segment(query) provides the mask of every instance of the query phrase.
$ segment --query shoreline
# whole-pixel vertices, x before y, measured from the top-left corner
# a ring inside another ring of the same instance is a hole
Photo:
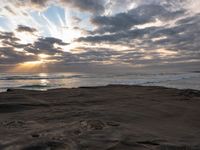
[[[4,89],[11,88],[21,89],[34,90],[42,90],[60,88],[71,88],[83,86],[105,86],[109,84],[135,85],[150,86],[161,86],[182,89],[189,89],[200,90],[200,75],[199,73],[195,73],[189,72],[191,73],[179,73],[161,74],[157,73],[153,74],[148,73],[144,74],[134,73],[136,74],[117,74],[115,75],[107,74],[103,76],[102,75],[86,74],[68,74],[70,73],[61,74],[55,75],[57,74],[35,75],[19,75],[1,76],[0,83],[0,91],[7,91]]]
[[[34,89],[18,88],[19,87],[15,88],[6,88],[1,92],[0,90],[0,93],[5,93],[11,91],[17,90],[32,91],[44,92],[54,90],[58,90],[67,89],[65,90],[76,89],[86,88],[90,89],[95,88],[93,89],[98,88],[114,87],[118,87],[116,86],[121,87],[119,86],[124,87],[122,86],[131,87],[148,87],[155,88],[153,87],[158,88],[164,88],[169,89],[180,90],[185,91],[183,90],[198,91],[200,92],[200,90],[192,88],[177,88],[165,86],[151,85],[142,85],[136,84],[132,85],[122,84],[106,84],[108,85],[91,86],[87,86],[73,87],[69,88],[65,87],[54,88],[44,89]]]
[[[95,150],[121,150],[125,149],[132,150],[163,150],[167,149],[171,150],[175,149],[180,150],[186,149],[191,150],[196,150],[200,149],[200,109],[200,91],[188,89],[181,90],[173,88],[155,86],[127,85],[108,85],[106,86],[67,88],[53,89],[45,91],[38,91],[17,89],[13,89],[6,92],[0,93],[0,149],[5,150],[13,149],[18,150],[42,149],[43,150],[49,149],[62,150]]]

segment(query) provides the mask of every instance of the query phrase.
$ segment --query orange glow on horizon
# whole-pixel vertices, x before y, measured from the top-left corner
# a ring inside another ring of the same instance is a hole
[[[10,71],[12,72],[36,72],[43,71],[47,71],[47,65],[42,61],[28,61],[30,62],[26,62],[18,64]]]
[[[48,72],[48,65],[56,62],[60,62],[58,60],[54,59],[50,59],[51,57],[50,55],[44,54],[42,53],[37,55],[38,59],[39,60],[33,61],[29,61],[17,64],[15,67],[10,70],[10,72],[28,72],[32,73],[33,71],[33,73],[38,72]]]

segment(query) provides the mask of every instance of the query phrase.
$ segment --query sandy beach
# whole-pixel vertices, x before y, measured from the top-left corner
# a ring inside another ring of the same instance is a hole
[[[16,89],[14,90],[8,90],[8,92],[0,93],[0,149],[3,150],[200,150],[200,91],[192,90],[181,90],[169,88],[148,86],[144,87],[140,86],[110,85],[103,87],[87,87],[67,89],[57,89],[45,91],[32,91]]]

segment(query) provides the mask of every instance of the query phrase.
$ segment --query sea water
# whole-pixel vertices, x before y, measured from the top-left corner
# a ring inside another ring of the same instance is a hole
[[[118,74],[114,73],[104,74],[100,74],[78,73],[50,73],[26,74],[0,74],[0,92],[5,91],[9,88],[13,88],[33,90],[43,90],[59,88],[72,88],[90,86],[102,86],[112,84],[138,85],[151,86],[160,86],[176,88],[181,89],[193,89],[200,90],[200,72],[186,72],[184,73],[122,73]]]

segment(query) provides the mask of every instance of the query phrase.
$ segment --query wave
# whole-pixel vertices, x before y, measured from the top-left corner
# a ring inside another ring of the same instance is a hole
[[[153,79],[156,78],[157,80],[168,79],[166,78],[172,79],[172,78],[176,80],[178,79],[182,79],[197,76],[195,75],[199,75],[199,73],[196,73],[192,72],[194,73],[178,74],[177,73],[167,74],[162,73],[156,74],[148,74],[134,73],[110,74],[106,74],[102,75],[98,74],[56,74],[38,75],[0,75],[0,80],[38,80],[47,79],[45,80],[52,79],[64,79],[81,78],[119,78],[133,78],[137,79],[142,78],[148,78],[146,79],[153,78]]]
[[[0,93],[3,92],[4,92],[8,89],[20,89],[33,90],[46,91],[44,90],[59,88],[63,86],[61,85],[49,85],[51,84],[47,85],[37,84],[34,84],[30,85],[24,85],[12,87],[8,87],[0,88]]]
[[[46,85],[36,84],[34,85],[25,85],[17,87],[18,88],[37,88],[35,89],[40,88],[45,88],[54,87],[50,85]]]
[[[163,84],[163,85],[167,84],[167,85],[183,83],[182,85],[186,87],[190,86],[191,87],[198,88],[199,90],[200,86],[198,85],[197,85],[200,78],[200,73],[182,73],[178,74],[174,73],[170,74],[142,74],[136,73],[130,74],[132,73],[116,74],[69,74],[65,73],[67,74],[56,74],[34,75],[10,75],[8,76],[4,75],[0,75],[0,92],[3,90],[10,88],[24,89],[43,90],[55,88],[66,88],[64,87],[70,88],[82,86],[99,86],[111,84],[116,84],[139,85],[158,85]],[[43,79],[50,80],[44,83],[40,81],[41,80]],[[21,80],[25,80],[24,82]]]
[[[21,75],[17,76],[6,76],[0,77],[0,80],[35,80],[50,79],[64,79],[79,78],[86,78],[86,76],[80,75],[50,75],[46,76],[34,75]]]

